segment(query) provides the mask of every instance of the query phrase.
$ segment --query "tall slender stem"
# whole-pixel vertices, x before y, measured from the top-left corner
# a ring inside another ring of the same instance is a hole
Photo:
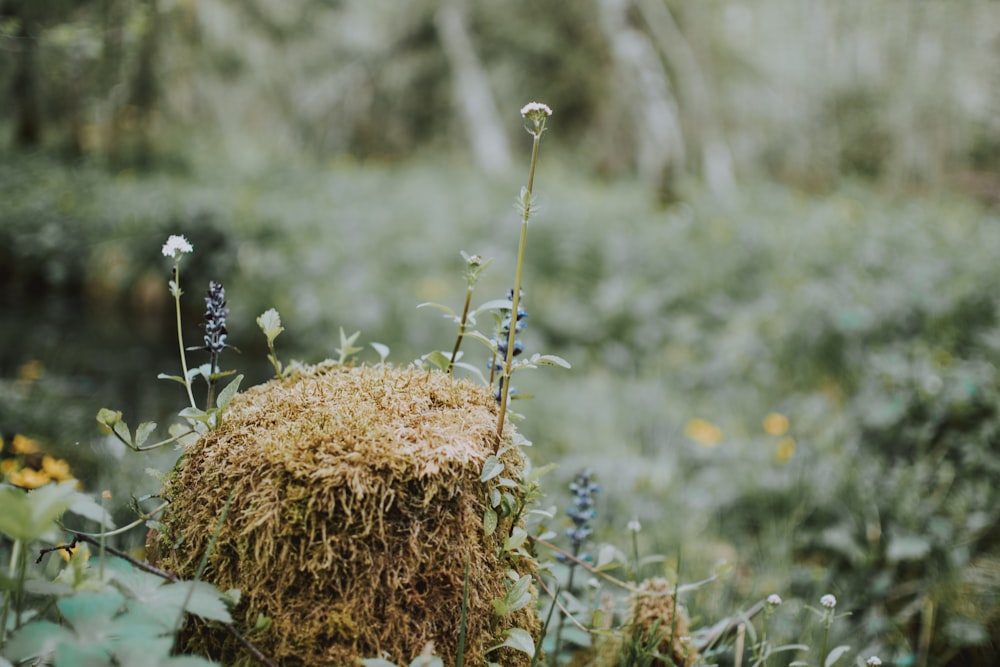
[[[503,437],[503,429],[509,395],[511,369],[514,355],[518,312],[525,252],[527,229],[531,211],[531,201],[534,175],[542,129],[538,127],[533,134],[533,145],[527,187],[522,199],[522,220],[517,259],[515,282],[512,297],[509,332],[508,333],[507,350],[501,389],[501,398],[499,410],[497,429],[497,450]]]
[[[178,343],[183,375],[183,380],[189,399],[191,407],[195,408],[196,404],[191,387],[183,341],[180,299],[182,292],[180,288],[179,273],[179,260],[175,260],[174,272],[174,285],[173,290],[175,301],[175,308],[177,332]]]
[[[454,346],[452,352],[447,369],[448,374],[453,374],[453,367],[457,357],[458,352],[466,332],[467,320],[473,292],[473,286],[469,285],[467,292],[459,326],[459,332]]]

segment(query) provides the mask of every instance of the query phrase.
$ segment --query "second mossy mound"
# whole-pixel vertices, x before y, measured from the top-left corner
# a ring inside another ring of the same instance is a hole
[[[533,574],[534,561],[502,552],[503,539],[514,526],[507,517],[489,537],[482,527],[490,483],[479,481],[483,465],[496,448],[497,408],[487,388],[428,370],[322,365],[241,392],[226,410],[223,423],[188,448],[163,489],[170,504],[156,545],[161,568],[192,578],[205,552],[210,554],[203,578],[224,589],[235,588],[243,593],[235,615],[244,629],[267,616],[271,627],[250,637],[270,658],[283,665],[351,665],[366,657],[385,657],[405,666],[431,642],[446,664],[455,664],[466,570],[468,564],[465,665],[486,665],[488,649],[502,643],[506,631],[517,626],[538,637],[539,621],[531,605],[497,618],[493,602],[504,597],[516,575]],[[194,625],[184,630],[187,648],[202,651],[227,665],[256,664],[225,630]],[[506,665],[527,665],[531,656],[504,647],[488,656]],[[506,476],[515,478],[526,462],[516,446],[502,455]]]

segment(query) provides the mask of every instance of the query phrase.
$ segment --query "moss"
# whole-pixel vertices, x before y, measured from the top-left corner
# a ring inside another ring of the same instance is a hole
[[[223,425],[191,445],[163,492],[172,500],[158,544],[162,567],[192,577],[231,490],[235,496],[204,577],[224,589],[239,588],[244,595],[235,616],[251,628],[259,613],[274,619],[269,630],[252,638],[272,658],[284,665],[348,665],[363,657],[384,656],[405,665],[431,641],[446,664],[455,662],[465,562],[470,561],[467,665],[486,664],[485,650],[501,642],[503,631],[516,625],[538,635],[538,619],[530,607],[497,620],[491,601],[504,595],[506,575],[512,564],[498,554],[509,522],[492,536],[483,536],[482,521],[487,488],[478,480],[483,463],[495,448],[496,407],[487,389],[434,371],[319,365],[290,378],[255,387],[236,397],[227,411]],[[194,624],[185,631],[186,642],[228,665],[244,660],[238,647],[223,631]],[[519,471],[525,462],[516,448],[503,455],[508,470]],[[504,665],[527,664],[527,656],[504,651]],[[523,575],[534,565],[522,558],[515,565]],[[185,539],[173,549],[178,534]]]

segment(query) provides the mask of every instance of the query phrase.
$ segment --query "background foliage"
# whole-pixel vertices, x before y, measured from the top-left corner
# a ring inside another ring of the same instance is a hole
[[[539,462],[558,461],[550,501],[567,504],[557,487],[585,466],[600,472],[599,539],[625,543],[627,521],[640,518],[643,551],[684,554],[682,578],[708,576],[723,559],[732,567],[719,581],[688,596],[696,622],[708,623],[774,591],[796,604],[833,591],[852,616],[837,628],[853,645],[905,664],[993,664],[1000,628],[997,477],[998,246],[996,205],[1000,170],[998,9],[993,3],[829,2],[412,2],[405,5],[332,1],[112,0],[93,2],[0,1],[0,83],[11,103],[0,106],[0,308],[0,428],[4,437],[25,433],[68,462],[90,491],[111,488],[116,499],[154,491],[159,484],[141,472],[153,462],[118,449],[93,428],[97,408],[116,402],[130,419],[161,417],[176,408],[176,388],[150,385],[157,371],[174,372],[169,299],[157,250],[168,234],[186,234],[197,250],[186,267],[192,341],[208,279],[225,281],[231,309],[230,336],[252,381],[271,373],[253,319],[272,305],[283,314],[283,350],[311,362],[335,354],[339,326],[390,346],[397,361],[449,346],[451,325],[413,307],[424,300],[458,304],[463,297],[461,249],[495,258],[476,292],[484,301],[505,294],[517,227],[510,207],[527,163],[517,107],[536,97],[555,109],[536,186],[543,208],[530,225],[526,291],[528,350],[556,353],[572,361],[573,371],[534,374],[518,388],[537,399],[518,403]],[[773,630],[794,640],[816,629],[779,615]],[[462,90],[479,91],[477,125],[456,100]]]

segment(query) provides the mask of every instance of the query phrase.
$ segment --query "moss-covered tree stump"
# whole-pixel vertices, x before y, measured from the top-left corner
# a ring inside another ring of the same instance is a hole
[[[231,498],[203,578],[225,589],[238,588],[243,594],[235,615],[241,627],[253,627],[259,613],[272,619],[271,627],[250,637],[267,655],[282,665],[351,665],[366,657],[385,657],[405,666],[431,642],[446,664],[454,664],[458,642],[465,567],[469,563],[466,665],[486,665],[486,650],[502,642],[504,630],[518,626],[538,636],[538,621],[531,605],[498,619],[492,600],[503,597],[511,581],[509,572],[530,573],[532,562],[500,555],[503,538],[513,528],[507,518],[492,536],[484,535],[483,520],[488,488],[479,478],[485,461],[495,450],[496,407],[487,388],[424,370],[321,365],[250,389],[234,398],[220,426],[189,446],[163,490],[170,503],[157,544],[161,566],[184,577],[192,577]],[[192,624],[183,634],[187,645],[229,665],[253,664],[252,659],[221,629]],[[489,656],[507,665],[527,664],[529,657],[506,648]],[[525,460],[515,447],[502,456],[508,472],[522,469]]]

